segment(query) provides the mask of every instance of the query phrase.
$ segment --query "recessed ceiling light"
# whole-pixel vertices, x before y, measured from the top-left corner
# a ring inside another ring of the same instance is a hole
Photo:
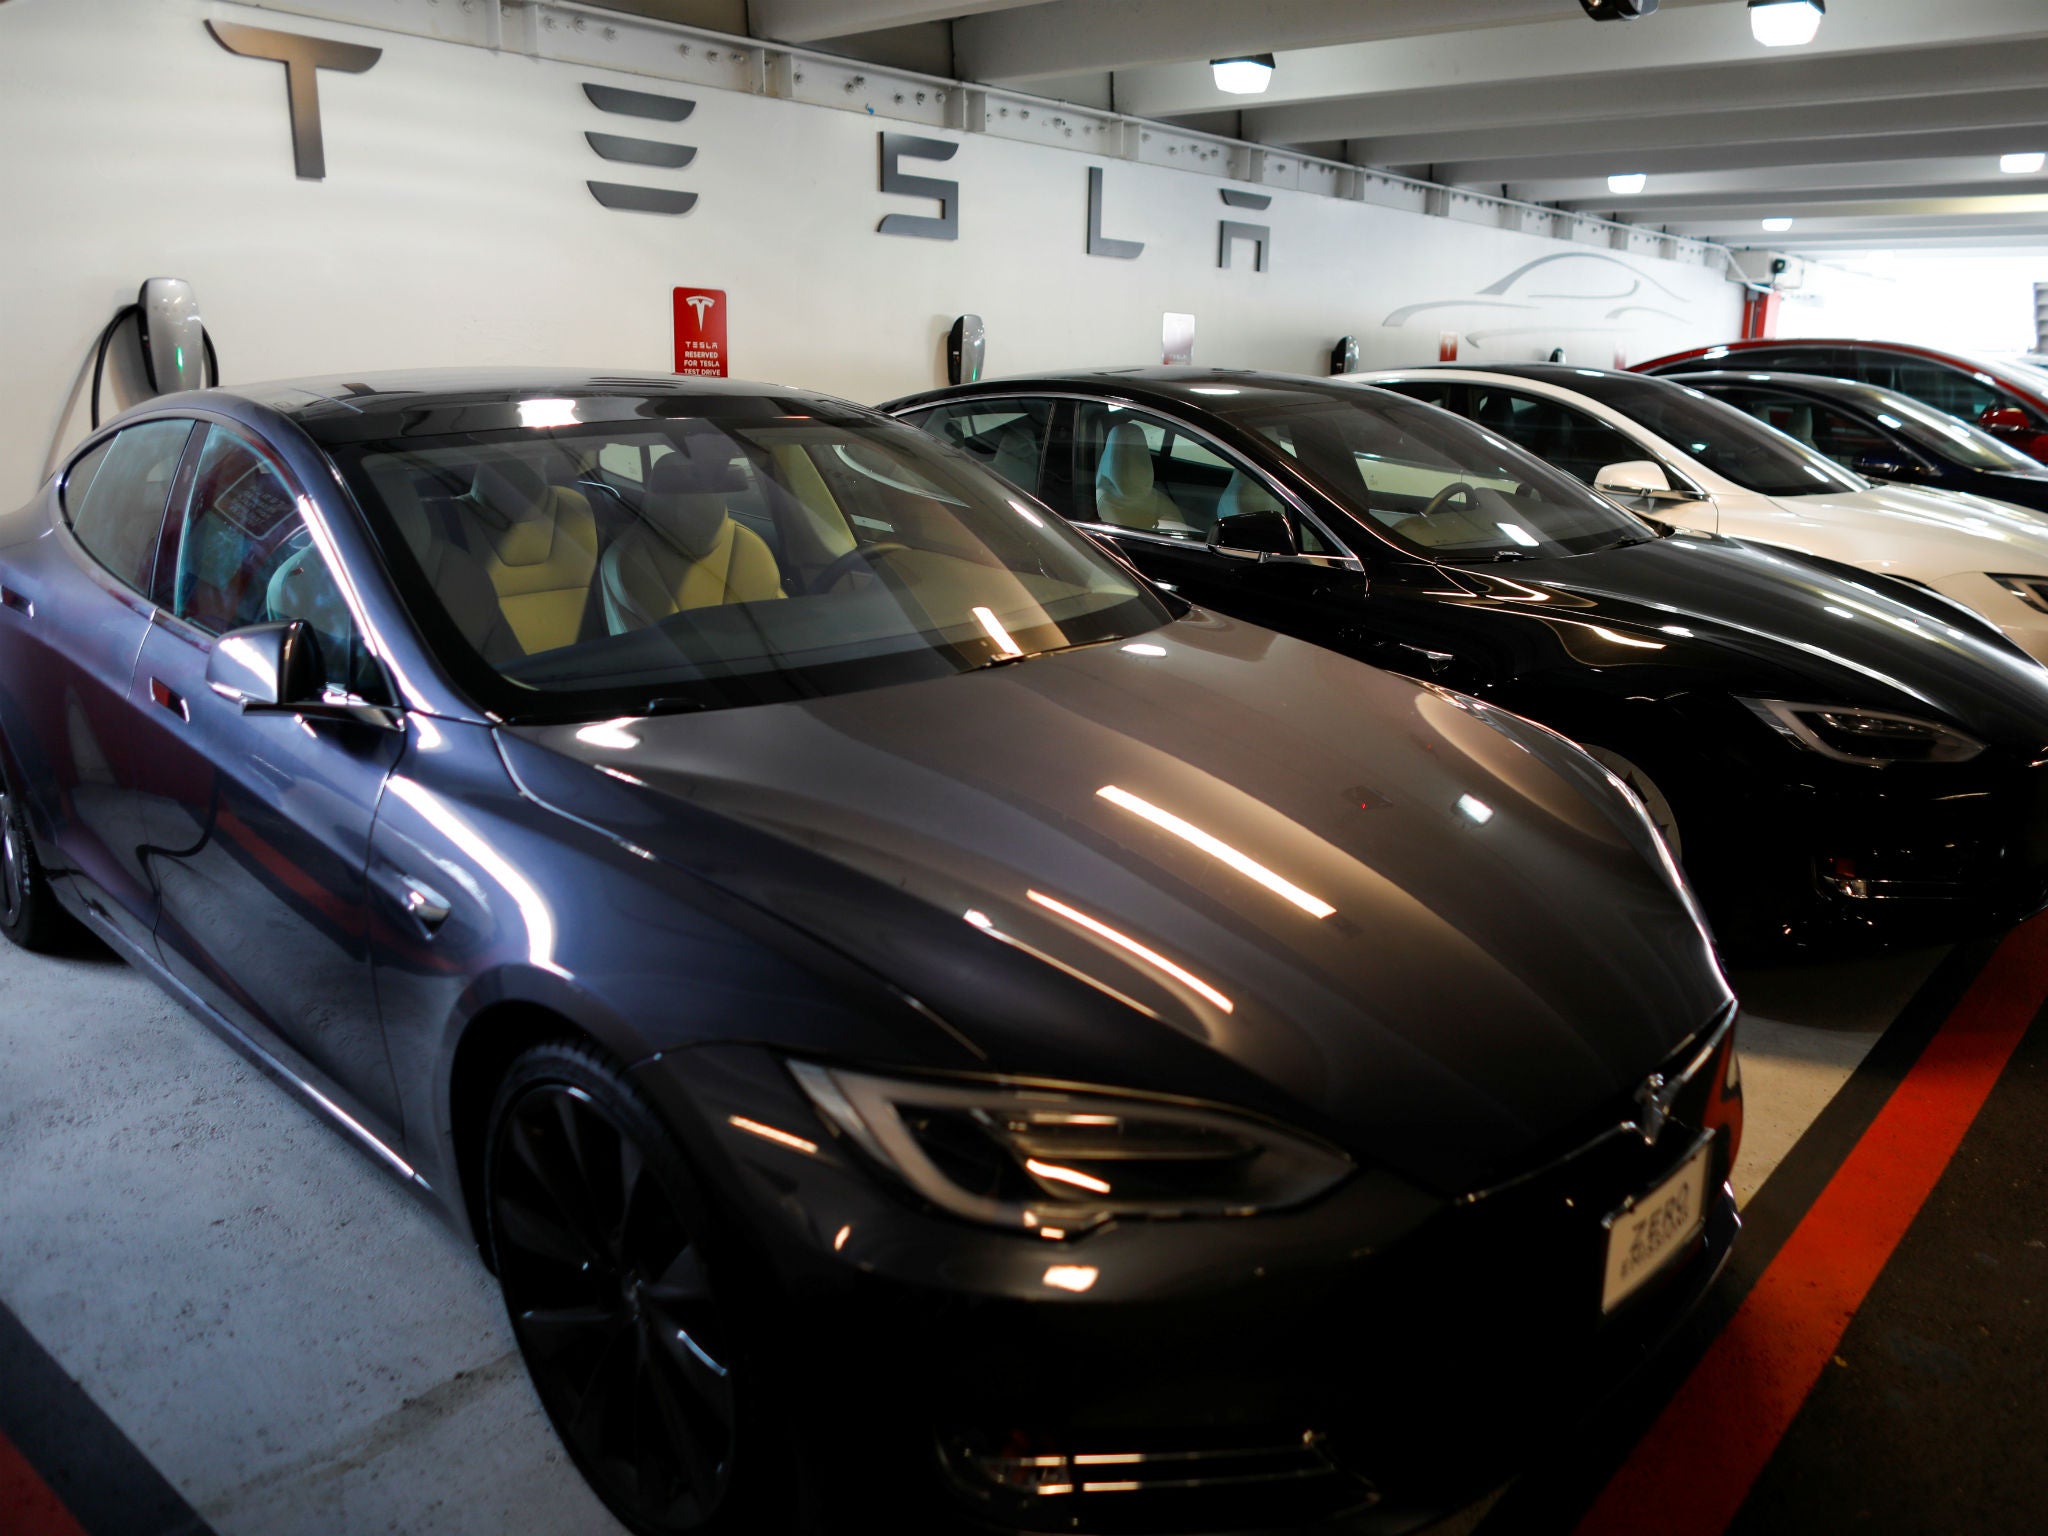
[[[1270,52],[1212,60],[1211,64],[1216,88],[1229,94],[1260,94],[1267,90],[1275,70],[1275,58]]]
[[[2048,155],[2041,152],[2022,152],[2002,155],[2000,161],[2000,170],[2005,174],[2024,175],[2039,173],[2048,165]]]
[[[1633,195],[1643,193],[1647,183],[1647,173],[1615,173],[1607,177],[1607,184],[1610,192],[1621,195]]]
[[[1774,232],[1782,232],[1790,230],[1793,226],[1794,220],[1790,217],[1770,217],[1762,219],[1761,226],[1765,231]]]
[[[1748,11],[1752,33],[1757,42],[1770,47],[1802,46],[1813,41],[1825,11],[1825,0],[1748,0]]]

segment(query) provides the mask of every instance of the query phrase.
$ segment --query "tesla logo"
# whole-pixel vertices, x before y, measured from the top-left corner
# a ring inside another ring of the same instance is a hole
[[[679,287],[674,290],[673,314],[675,373],[686,375],[721,377],[728,376],[727,319],[729,313],[724,290]]]
[[[380,60],[382,49],[233,23],[207,20],[206,27],[225,50],[240,56],[284,63],[287,71],[288,102],[297,178],[324,180],[324,149],[318,93],[318,71],[324,69],[347,73],[364,73]]]
[[[1637,1090],[1635,1097],[1639,1112],[1636,1119],[1636,1127],[1646,1143],[1654,1144],[1670,1116],[1671,1105],[1680,1085],[1667,1083],[1662,1074],[1652,1074]]]

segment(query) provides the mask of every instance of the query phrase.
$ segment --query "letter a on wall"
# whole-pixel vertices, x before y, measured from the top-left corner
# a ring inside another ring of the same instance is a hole
[[[937,217],[896,214],[886,215],[876,228],[883,234],[944,240],[958,240],[959,184],[951,180],[910,175],[901,171],[900,162],[904,157],[940,161],[952,159],[959,146],[952,142],[884,131],[880,135],[881,166],[880,189],[883,193],[932,198],[941,202],[941,214]]]
[[[224,49],[240,56],[279,62],[286,66],[289,110],[297,178],[324,180],[324,152],[316,71],[326,69],[349,73],[364,73],[380,60],[382,49],[240,24],[208,20],[205,25]]]

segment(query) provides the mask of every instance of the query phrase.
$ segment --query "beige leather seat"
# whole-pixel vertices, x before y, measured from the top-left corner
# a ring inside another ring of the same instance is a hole
[[[446,614],[461,635],[486,661],[496,664],[520,658],[524,652],[504,614],[490,578],[475,557],[452,542],[448,531],[435,523],[403,470],[373,475],[387,509]],[[274,612],[292,600],[273,582],[271,605]]]
[[[575,644],[582,637],[598,567],[599,535],[593,511],[581,493],[551,484],[540,470],[513,458],[488,459],[477,468],[469,492],[452,500],[461,540],[494,588],[505,623],[526,655]]]
[[[681,451],[660,458],[650,471],[640,519],[607,549],[602,560],[601,582],[607,627],[614,635],[644,627],[680,611],[708,606],[783,598],[782,574],[766,541],[730,516],[726,497],[747,487],[743,473],[722,455],[723,441],[706,444],[700,458]]]
[[[1155,487],[1153,458],[1141,428],[1132,421],[1114,426],[1108,434],[1095,477],[1095,501],[1098,520],[1112,525],[1147,530],[1159,528],[1162,524],[1183,528],[1191,526],[1171,499]]]

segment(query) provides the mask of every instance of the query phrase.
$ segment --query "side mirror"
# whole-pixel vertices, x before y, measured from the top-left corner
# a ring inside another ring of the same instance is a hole
[[[1862,455],[1856,457],[1849,466],[1854,473],[1873,480],[1892,481],[1917,477],[1920,472],[1918,466],[1880,455]]]
[[[2018,406],[1990,406],[1978,417],[1978,426],[1990,431],[2025,431],[2031,424],[2025,411]]]
[[[1654,461],[1640,460],[1611,464],[1599,470],[1594,479],[1594,489],[1621,499],[1645,499],[1655,502],[1675,502],[1693,499],[1689,493],[1673,487],[1663,466]]]
[[[321,704],[321,665],[314,636],[303,619],[245,627],[221,636],[213,645],[205,677],[214,692],[247,712],[280,711]]]
[[[1295,551],[1292,536],[1284,514],[1274,510],[1256,510],[1220,517],[1209,532],[1208,545],[1217,553],[1240,558],[1263,560],[1270,556],[1292,555]]]

